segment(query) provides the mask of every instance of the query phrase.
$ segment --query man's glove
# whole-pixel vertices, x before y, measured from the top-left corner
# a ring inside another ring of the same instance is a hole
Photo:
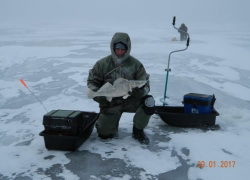
[[[137,98],[141,98],[143,96],[144,92],[144,90],[137,87],[135,88],[133,88],[131,93],[130,91],[128,94]]]
[[[105,105],[106,103],[107,102],[108,102],[106,98],[106,96],[98,96],[92,99],[97,102],[101,105]]]

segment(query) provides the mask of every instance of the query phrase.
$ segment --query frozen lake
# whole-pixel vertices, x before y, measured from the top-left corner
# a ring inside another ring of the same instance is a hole
[[[76,1],[56,0],[50,1],[42,0],[0,1],[0,139],[0,180],[35,180],[39,179],[54,180],[169,180],[233,180],[237,179],[248,180],[250,176],[249,140],[250,136],[250,51],[249,0],[244,0],[212,0],[208,1],[192,0],[188,2],[163,0],[155,1],[116,1],[108,0]],[[163,97],[168,56],[171,51],[182,49],[186,47],[186,42],[172,41],[175,36],[179,41],[179,34],[172,26],[172,17],[177,16],[176,27],[180,27],[183,22],[187,25],[191,40],[189,48],[183,52],[172,54],[171,59],[167,95],[167,102],[172,106],[182,106],[183,96],[189,93],[214,94],[216,98],[215,109],[221,114],[216,119],[216,128],[179,128],[171,126],[163,122],[158,115],[153,115],[145,131],[150,139],[150,146],[142,146],[132,138],[133,113],[124,113],[121,118],[118,138],[106,143],[99,140],[95,128],[87,141],[76,152],[50,151],[45,148],[43,137],[38,135],[44,128],[42,123],[43,117],[46,111],[33,95],[18,80],[23,79],[34,94],[41,100],[48,111],[60,109],[64,110],[99,111],[98,104],[92,100],[87,98],[86,93],[88,72],[98,60],[110,54],[110,42],[115,32],[125,32],[129,34],[132,44],[131,55],[141,61],[150,77],[151,94],[156,99],[156,105],[162,105],[159,100]],[[198,161],[206,164],[204,168],[197,168]]]
[[[119,179],[123,180],[132,179],[184,179],[204,180],[209,179],[246,179],[250,175],[248,170],[250,163],[249,150],[250,124],[249,120],[250,98],[250,86],[249,45],[250,35],[249,31],[221,31],[222,27],[204,30],[198,27],[190,27],[191,42],[188,50],[172,55],[170,66],[172,70],[169,77],[167,96],[170,105],[182,105],[183,95],[190,93],[215,94],[216,98],[215,108],[220,114],[216,120],[216,124],[219,128],[215,130],[173,127],[166,124],[156,115],[152,116],[149,124],[145,130],[151,141],[149,146],[142,146],[131,137],[133,114],[124,113],[121,119],[118,138],[106,143],[99,140],[95,129],[88,140],[75,152],[48,151],[45,147],[43,138],[38,134],[43,130],[42,119],[46,112],[33,95],[20,83],[19,79],[23,78],[30,89],[43,103],[48,110],[59,109],[90,111],[99,112],[98,104],[86,97],[86,81],[88,73],[96,61],[110,53],[109,45],[116,28],[99,26],[80,27],[73,28],[61,27],[45,28],[12,28],[8,27],[0,29],[0,59],[1,63],[0,72],[0,125],[0,144],[1,148],[0,179]],[[171,42],[172,37],[179,39],[179,35],[170,24],[168,27],[146,28],[123,27],[124,31],[130,35],[132,43],[132,50],[131,55],[137,58],[144,64],[146,71],[150,74],[151,94],[155,97],[157,105],[161,105],[159,99],[163,97],[168,55],[173,50],[185,48],[185,42]],[[211,161],[216,162],[216,167],[196,168],[198,161],[205,161],[207,167]],[[222,161],[235,162],[235,167],[217,167],[222,165]]]

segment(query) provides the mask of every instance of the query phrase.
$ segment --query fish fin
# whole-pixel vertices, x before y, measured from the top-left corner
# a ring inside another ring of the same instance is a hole
[[[124,81],[129,81],[123,78],[117,78],[119,79],[115,80],[113,84],[114,86],[123,82]]]
[[[110,103],[112,101],[112,97],[106,97],[106,98]]]
[[[108,82],[104,84],[99,90],[100,91],[108,88],[112,86],[113,85]]]
[[[95,96],[95,92],[93,91],[89,88],[87,88],[87,95],[89,99],[93,99]]]
[[[123,99],[127,99],[130,95],[128,94],[124,96],[123,95]]]

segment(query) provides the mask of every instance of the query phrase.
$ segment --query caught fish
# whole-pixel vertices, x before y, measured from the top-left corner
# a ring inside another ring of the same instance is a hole
[[[147,82],[147,80],[128,80],[123,78],[119,78],[115,81],[114,82],[112,86],[112,84],[108,82],[101,87],[97,92],[95,92],[88,88],[87,91],[87,97],[91,99],[98,96],[106,96],[108,101],[111,102],[113,97],[123,97],[123,99],[125,99],[130,96],[130,95],[127,93],[132,91],[132,89],[137,87],[140,88],[146,84]]]

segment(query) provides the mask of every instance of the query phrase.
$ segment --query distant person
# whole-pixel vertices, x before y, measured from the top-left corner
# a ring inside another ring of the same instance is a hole
[[[188,29],[183,22],[179,28],[179,31],[178,31],[180,34],[180,41],[186,41],[187,39],[187,34],[185,33],[183,33],[188,31]],[[183,30],[184,32],[182,32]]]
[[[131,112],[135,113],[133,120],[133,132],[132,137],[137,140],[142,144],[149,144],[149,138],[145,134],[143,130],[147,125],[149,121],[150,117],[154,112],[154,101],[152,96],[148,95],[149,90],[150,92],[149,80],[149,76],[146,71],[142,63],[138,60],[130,55],[131,47],[131,43],[130,38],[127,33],[121,33],[117,32],[112,38],[110,47],[111,49],[111,55],[107,56],[96,62],[94,66],[90,71],[87,83],[88,88],[95,92],[101,88],[104,84],[108,82],[112,84],[119,78],[123,78],[129,80],[147,80],[148,82],[141,88],[133,88],[132,91],[127,99],[120,97],[113,98],[110,103],[105,96],[99,96],[94,98],[95,101],[99,103],[100,110],[100,114],[96,124],[97,132],[99,137],[102,141],[106,141],[111,139],[115,137],[118,132],[118,128],[120,119],[123,112]]]

